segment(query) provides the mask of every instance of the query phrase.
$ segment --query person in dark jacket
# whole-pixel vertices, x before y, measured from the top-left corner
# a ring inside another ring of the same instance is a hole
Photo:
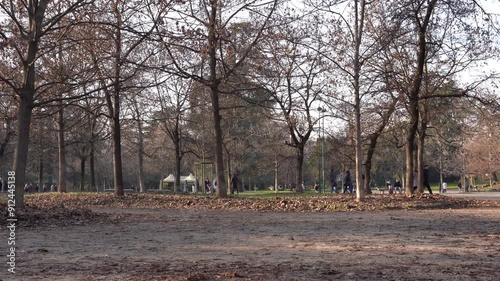
[[[344,186],[343,193],[347,193],[346,192],[348,189],[351,194],[353,192],[353,188],[351,179],[350,172],[349,170],[346,170],[345,175],[344,182]]]
[[[234,173],[234,174],[231,180],[232,189],[231,190],[231,194],[234,194],[235,190],[238,193],[239,192],[238,187],[238,181],[239,181],[237,173]]]
[[[426,187],[430,194],[433,194],[430,186],[429,177],[429,167],[426,165],[425,165],[423,173],[424,178],[424,182],[423,183],[425,187]]]

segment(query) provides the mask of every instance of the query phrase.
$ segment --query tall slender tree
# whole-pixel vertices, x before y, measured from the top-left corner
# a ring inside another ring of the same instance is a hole
[[[278,2],[277,0],[266,1],[258,0],[246,1],[205,0],[196,2],[188,1],[177,5],[174,9],[176,16],[166,20],[158,33],[164,35],[159,39],[164,43],[165,51],[172,62],[171,66],[164,69],[183,77],[193,79],[208,88],[211,94],[212,123],[215,141],[215,160],[218,185],[218,197],[227,197],[227,185],[224,178],[223,143],[223,135],[221,123],[222,118],[221,113],[220,99],[221,93],[220,88],[222,83],[235,73],[235,72],[243,63],[261,37],[263,31],[268,25]],[[252,30],[253,36],[248,36],[249,40],[239,45],[233,44],[234,36],[229,32],[232,25],[246,20],[241,20],[244,15],[251,17],[255,26]]]
[[[6,63],[19,71],[0,72],[0,81],[11,88],[12,92],[18,97],[19,104],[18,117],[17,141],[13,169],[16,176],[15,191],[17,208],[24,206],[24,193],[23,186],[25,181],[31,121],[33,108],[37,105],[37,100],[44,88],[42,83],[37,83],[38,78],[43,70],[39,64],[41,58],[54,55],[52,43],[58,40],[50,40],[51,36],[61,29],[60,23],[64,18],[66,22],[65,27],[79,20],[75,13],[93,1],[87,0],[80,0],[68,1],[59,10],[59,2],[44,0],[33,0],[23,1],[5,0],[0,2],[0,9],[6,20],[2,21],[2,26],[0,30],[0,36],[3,42],[3,56],[10,58]]]

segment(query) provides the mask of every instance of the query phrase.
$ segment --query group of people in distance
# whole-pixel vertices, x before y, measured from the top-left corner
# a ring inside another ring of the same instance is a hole
[[[217,191],[217,179],[214,179],[213,183],[212,184],[208,178],[206,178],[204,183],[205,187],[205,191],[209,193],[216,193]],[[238,172],[237,172],[235,173],[234,173],[231,179],[231,183],[230,190],[231,194],[234,194],[235,190],[238,194],[239,191],[238,186],[239,181]]]
[[[346,170],[344,175],[343,188],[343,193],[352,193],[355,191],[355,187],[351,179],[350,171]],[[395,192],[403,193],[402,184],[399,178],[395,178],[392,186],[390,181],[386,181],[386,190],[391,194]],[[429,194],[433,194],[430,184],[429,177],[429,168],[426,164],[423,171],[423,180],[424,187],[428,190]],[[331,193],[337,193],[341,190],[337,190],[337,175],[334,171],[334,169],[330,169],[330,177]],[[416,168],[413,177],[413,182],[412,191],[415,192],[418,186],[418,172]],[[443,183],[441,187],[442,193],[446,192],[447,188],[447,184]],[[461,189],[461,183],[459,183],[459,192]]]
[[[355,192],[355,188],[356,188],[353,183],[351,178],[350,171],[348,170],[347,169],[344,175],[343,188],[343,193],[347,193],[347,192],[351,193]],[[338,193],[337,186],[337,176],[333,169],[331,169],[330,172],[330,177],[331,193]]]
[[[31,193],[32,192],[51,192],[49,191],[55,192],[57,188],[55,185],[51,185],[50,187],[46,184],[43,185],[41,189],[40,188],[38,185],[38,184],[33,185],[30,181],[29,183],[26,183],[24,187],[24,191],[27,192]]]
[[[30,182],[29,182],[25,184],[24,188],[24,192],[30,193],[35,192],[48,192],[53,191],[51,192],[57,191],[57,187],[53,184],[49,187],[49,185],[47,184],[42,184],[44,185],[40,188],[38,184],[34,184]],[[8,185],[6,181],[0,175],[0,192],[7,192],[8,190]]]

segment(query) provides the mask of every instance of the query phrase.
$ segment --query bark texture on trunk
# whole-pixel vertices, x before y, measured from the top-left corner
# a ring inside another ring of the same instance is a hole
[[[59,156],[58,163],[58,192],[67,192],[66,181],[65,179],[66,175],[66,153],[64,133],[65,131],[64,114],[64,110],[62,102],[59,102],[58,123],[58,152]]]
[[[215,142],[215,153],[216,173],[218,190],[217,191],[218,197],[227,197],[227,183],[225,183],[223,153],[223,138],[221,126],[221,122],[222,118],[220,113],[219,90],[220,81],[217,77],[217,58],[216,53],[218,45],[217,31],[218,1],[214,0],[210,0],[210,6],[208,41],[209,55],[210,81],[212,108]]]
[[[81,192],[85,191],[84,188],[85,190],[84,184],[85,186],[85,168],[86,160],[83,156],[81,159],[80,157],[80,190]]]
[[[296,154],[297,152],[296,159],[296,171],[295,192],[300,193],[304,191],[302,186],[303,180],[303,168],[302,170],[304,159],[304,146],[299,144],[296,148]]]
[[[20,208],[24,207],[24,187],[26,176],[26,171],[28,152],[30,134],[30,130],[33,102],[33,96],[30,94],[21,95],[18,116],[18,140],[16,146],[13,167],[15,174],[15,204],[16,208]]]

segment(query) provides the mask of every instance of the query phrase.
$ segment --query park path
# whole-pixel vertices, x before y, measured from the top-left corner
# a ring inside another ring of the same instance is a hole
[[[459,198],[475,199],[480,200],[500,200],[500,192],[470,192],[464,193],[466,192],[460,192],[459,194],[458,190],[449,190],[445,193],[442,193],[442,195]]]
[[[94,210],[120,219],[116,223],[26,228],[19,232],[19,256],[18,271],[15,276],[0,276],[5,281],[65,280],[78,281],[95,280],[118,281],[166,280],[243,281],[282,281],[369,280],[373,281],[398,280],[500,280],[500,272],[496,269],[500,263],[500,240],[499,208],[429,210],[320,213],[270,212],[175,209],[101,208]]]

